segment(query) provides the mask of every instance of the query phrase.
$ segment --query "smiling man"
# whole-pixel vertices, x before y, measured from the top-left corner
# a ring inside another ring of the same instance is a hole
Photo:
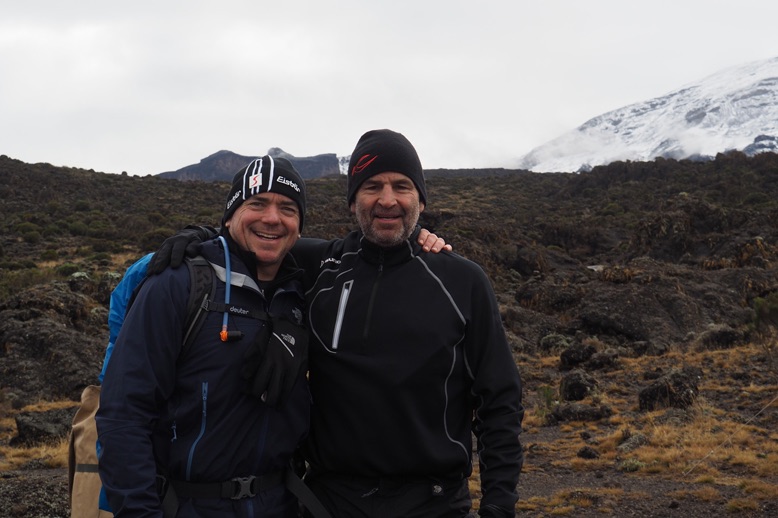
[[[410,142],[401,134],[387,129],[364,133],[350,157],[347,200],[360,228],[343,238],[330,241],[301,240],[292,252],[307,275],[310,334],[310,381],[313,400],[310,436],[304,451],[311,468],[305,480],[334,517],[464,517],[472,510],[468,484],[473,462],[471,433],[477,437],[482,496],[479,512],[482,517],[514,517],[522,453],[519,437],[523,413],[520,377],[505,337],[495,296],[487,277],[478,265],[452,253],[424,254],[418,242],[418,220],[427,203],[426,185],[419,157]]]
[[[249,257],[256,265],[257,276],[260,281],[269,281],[274,279],[285,257],[300,236],[304,221],[304,182],[290,163],[284,159],[267,156],[253,161],[244,169],[236,174],[222,221],[222,233],[228,235],[235,243],[239,252]]]
[[[99,471],[110,506],[116,517],[157,517],[168,516],[210,516],[291,518],[297,516],[298,502],[284,485],[285,471],[295,450],[309,429],[310,398],[305,376],[307,333],[304,327],[304,295],[300,280],[302,272],[288,254],[303,228],[306,200],[303,180],[287,160],[266,156],[253,161],[235,175],[225,206],[220,236],[202,243],[199,248],[214,286],[199,310],[206,313],[193,340],[183,345],[193,278],[189,268],[168,268],[144,281],[126,316],[107,366],[96,420],[101,447]],[[261,355],[263,368],[246,378],[245,366]],[[288,385],[288,390],[276,390],[278,384]]]
[[[392,247],[398,245],[410,236],[420,215],[424,208],[424,203],[419,200],[419,196],[412,180],[403,174],[394,172],[385,172],[372,177],[364,181],[359,191],[359,204],[353,204],[351,210],[355,214],[360,227],[368,240],[383,247]]]

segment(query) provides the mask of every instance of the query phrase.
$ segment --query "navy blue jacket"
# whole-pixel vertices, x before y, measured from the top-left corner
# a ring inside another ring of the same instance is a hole
[[[181,351],[190,285],[188,270],[184,267],[165,271],[147,279],[127,315],[106,371],[96,420],[101,446],[100,473],[111,507],[118,516],[162,516],[155,482],[158,469],[174,480],[194,482],[223,482],[232,478],[264,474],[284,469],[309,427],[310,394],[303,374],[289,397],[278,409],[268,407],[258,399],[244,394],[241,370],[246,349],[253,343],[264,322],[247,316],[229,315],[229,331],[242,331],[243,337],[236,341],[220,342],[223,313],[209,312],[197,337],[187,350]],[[278,276],[287,276],[268,303],[239,257],[231,253],[231,304],[246,308],[257,307],[274,314],[301,317],[304,303],[298,272],[289,256]],[[261,493],[255,497],[238,500],[181,500],[180,516],[199,515],[198,506],[207,506],[209,516],[265,516],[261,510],[268,496]],[[214,299],[224,302],[225,292],[223,251],[218,240],[203,243],[202,255],[211,263],[220,278]]]

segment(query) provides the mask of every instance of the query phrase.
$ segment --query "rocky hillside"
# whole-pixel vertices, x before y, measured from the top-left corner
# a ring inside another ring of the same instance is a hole
[[[621,447],[640,429],[644,445],[667,451],[666,436],[650,435],[665,417],[680,427],[700,422],[701,434],[720,434],[733,423],[746,423],[774,445],[749,445],[761,454],[750,469],[740,468],[739,476],[778,482],[776,440],[778,411],[768,403],[778,385],[774,328],[778,300],[778,155],[766,153],[751,157],[735,152],[705,163],[659,159],[651,163],[618,162],[581,174],[494,170],[428,171],[428,206],[421,223],[453,244],[455,251],[481,264],[491,279],[500,302],[503,321],[525,382],[527,473],[525,491],[547,498],[540,503],[524,502],[541,516],[560,514],[552,492],[563,490],[559,484],[621,484],[622,494],[567,494],[565,501],[574,516],[602,515],[601,508],[632,509],[650,505],[637,496],[643,490],[662,496],[661,505],[685,508],[687,517],[720,513],[731,499],[750,498],[757,509],[777,511],[771,496],[756,496],[723,477],[713,503],[694,492],[671,497],[670,486],[684,468],[674,466],[684,455],[656,464]],[[14,444],[43,441],[23,407],[41,400],[77,400],[83,386],[94,383],[102,360],[108,295],[126,266],[186,223],[218,224],[227,183],[183,182],[153,177],[140,178],[24,163],[0,156],[0,404],[16,420]],[[308,180],[307,235],[334,238],[355,227],[345,205],[345,178],[337,176]],[[49,419],[48,428],[68,433],[58,413]],[[730,462],[724,455],[710,459],[720,471]],[[670,483],[645,466],[663,466]],[[638,516],[665,516],[659,508]],[[653,413],[669,407],[683,415]]]
[[[664,160],[647,163],[615,163],[583,175],[496,171],[429,171],[430,204],[422,216],[422,225],[445,237],[459,253],[481,264],[492,279],[503,309],[505,325],[517,354],[541,353],[552,335],[571,343],[593,336],[630,354],[660,354],[671,348],[689,349],[711,340],[722,346],[752,340],[755,300],[777,292],[778,231],[775,224],[778,213],[778,157],[770,153],[749,158],[741,154],[720,156],[711,164]],[[226,183],[177,182],[151,177],[139,178],[28,164],[0,157],[0,195],[2,202],[0,257],[0,291],[3,315],[0,337],[6,346],[0,361],[3,387],[25,401],[48,395],[75,397],[90,379],[54,378],[70,387],[28,387],[16,376],[21,358],[35,353],[57,364],[45,348],[73,342],[78,356],[92,373],[99,362],[100,347],[93,347],[94,357],[75,345],[82,333],[99,343],[104,340],[104,330],[99,328],[110,285],[132,260],[157,247],[163,238],[189,223],[218,224]],[[344,201],[343,177],[309,180],[310,198],[307,231],[311,236],[337,237],[354,227]],[[74,272],[99,286],[71,293]],[[23,291],[37,281],[56,281],[40,289],[45,296]],[[59,310],[67,313],[55,327],[42,319]],[[48,330],[50,345],[39,332],[18,332],[21,325]]]

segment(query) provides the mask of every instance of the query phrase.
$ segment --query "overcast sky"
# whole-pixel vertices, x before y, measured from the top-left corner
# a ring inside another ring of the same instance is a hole
[[[599,114],[664,94],[731,66],[778,56],[778,0],[470,0],[231,1],[172,0],[98,1],[29,0],[3,2],[0,34],[0,153],[29,163],[44,162],[111,173],[152,174],[182,168],[222,149],[253,157],[277,146],[298,157],[325,153],[350,154],[360,135],[371,128],[390,128],[405,134],[415,145],[426,168],[514,167],[523,154]]]

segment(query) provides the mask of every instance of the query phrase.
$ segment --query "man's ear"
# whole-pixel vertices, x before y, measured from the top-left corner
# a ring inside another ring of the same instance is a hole
[[[420,204],[420,213],[421,213],[425,210],[425,206],[426,206],[424,202],[420,201],[419,206]]]
[[[356,212],[355,202],[352,202],[349,206],[351,214],[355,214]]]

